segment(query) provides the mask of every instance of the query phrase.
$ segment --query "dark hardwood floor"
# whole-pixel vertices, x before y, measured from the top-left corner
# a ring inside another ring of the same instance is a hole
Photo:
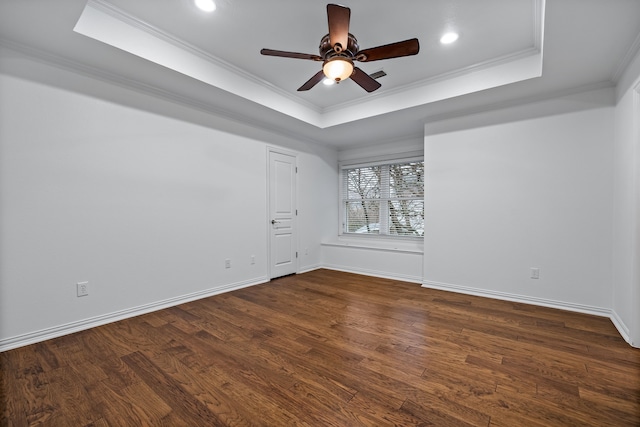
[[[426,289],[420,285],[324,270],[318,270],[239,290],[2,353],[2,426],[131,426],[154,425],[181,426],[357,426],[640,426],[640,351],[626,344],[608,319],[538,307]]]

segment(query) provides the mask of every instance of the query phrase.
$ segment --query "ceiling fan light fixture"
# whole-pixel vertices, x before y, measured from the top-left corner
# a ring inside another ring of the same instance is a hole
[[[326,77],[336,82],[342,81],[350,77],[353,73],[354,68],[352,60],[348,58],[344,57],[337,56],[326,60],[323,66],[323,72]]]
[[[358,67],[354,67],[354,61],[366,62],[410,56],[418,54],[420,48],[419,41],[415,38],[370,48],[360,51],[357,39],[353,34],[349,33],[350,17],[350,8],[334,4],[327,4],[327,13],[329,33],[321,38],[318,55],[269,49],[261,49],[261,55],[309,60],[323,62],[322,69],[316,72],[313,76],[297,89],[297,91],[308,91],[325,79],[325,84],[331,82],[338,83],[346,79],[350,79],[366,91],[370,93],[380,88],[381,84],[368,74]]]

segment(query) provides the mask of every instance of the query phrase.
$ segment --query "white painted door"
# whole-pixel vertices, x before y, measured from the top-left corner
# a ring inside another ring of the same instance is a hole
[[[297,273],[296,203],[295,199],[296,189],[296,157],[273,151],[269,151],[269,210],[270,216],[269,220],[270,234],[270,277],[274,278],[290,274]]]

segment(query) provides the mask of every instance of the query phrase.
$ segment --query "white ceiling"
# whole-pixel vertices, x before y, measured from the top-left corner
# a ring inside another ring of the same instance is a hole
[[[326,3],[285,0],[217,0],[218,9],[210,15],[198,10],[189,0],[86,0],[0,0],[0,42],[4,47],[43,57],[58,63],[158,93],[252,125],[342,149],[420,136],[424,123],[432,118],[507,102],[615,84],[621,70],[640,47],[640,0],[491,0],[397,0],[390,2],[363,0],[344,0],[343,4],[351,9],[351,31],[358,39],[361,49],[417,37],[422,48],[417,56],[357,64],[367,73],[384,70],[388,75],[378,80],[383,86],[370,95],[350,80],[328,87],[320,84],[307,92],[295,91],[322,67],[318,62],[259,55],[262,48],[317,54],[319,41],[327,31]],[[438,38],[447,30],[459,31],[460,39],[453,45],[441,45]]]

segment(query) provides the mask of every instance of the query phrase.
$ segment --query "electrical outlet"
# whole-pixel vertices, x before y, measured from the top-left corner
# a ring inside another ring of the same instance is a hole
[[[250,263],[253,265],[255,264],[255,255],[251,255]]]
[[[531,268],[531,279],[539,279],[540,275],[540,269],[538,268]]]
[[[225,268],[231,268],[231,260],[229,259],[225,259]]]
[[[77,285],[77,297],[89,296],[88,295],[88,281],[83,281],[85,282],[78,282]]]

